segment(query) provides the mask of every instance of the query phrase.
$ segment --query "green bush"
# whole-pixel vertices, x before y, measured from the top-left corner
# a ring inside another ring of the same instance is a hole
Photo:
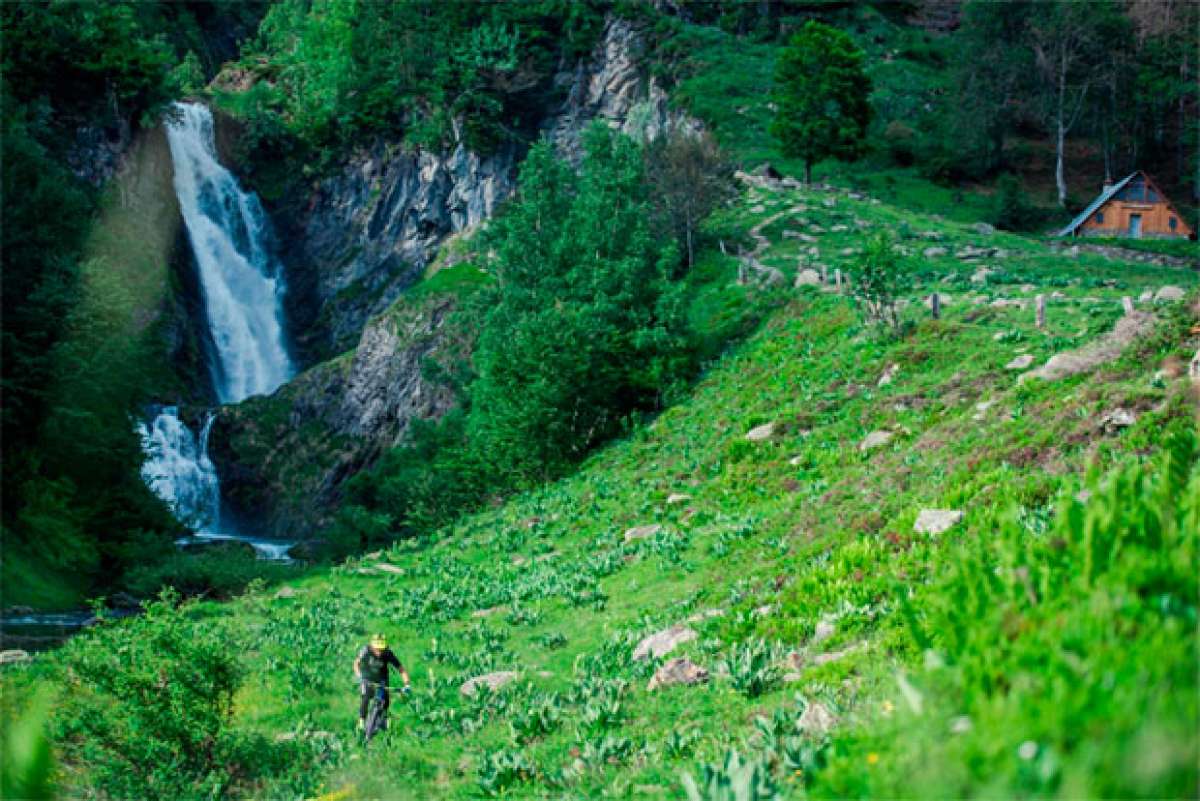
[[[243,675],[238,659],[242,647],[211,620],[192,618],[188,604],[179,605],[179,596],[169,592],[145,606],[145,614],[132,625],[121,623],[102,625],[88,635],[72,640],[64,650],[66,693],[53,727],[66,764],[84,766],[91,791],[104,797],[158,799],[217,798],[228,792],[232,785],[254,778],[275,764],[272,744],[232,726],[233,700]]]
[[[1044,220],[1044,216],[1036,206],[1032,204],[1024,190],[1019,179],[1015,175],[1005,174],[997,183],[997,191],[991,221],[999,228],[1014,231],[1025,231],[1033,229]]]

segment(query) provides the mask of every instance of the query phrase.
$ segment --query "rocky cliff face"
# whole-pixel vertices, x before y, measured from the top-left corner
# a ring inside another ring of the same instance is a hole
[[[283,260],[289,267],[291,289],[302,301],[297,305],[306,311],[293,320],[301,355],[316,357],[338,353],[354,346],[368,319],[388,308],[420,275],[446,236],[476,225],[491,215],[514,186],[518,149],[512,145],[484,158],[460,146],[445,154],[417,151],[378,142],[371,149],[355,154],[337,174],[318,183],[299,218],[276,221],[283,233]]]
[[[466,358],[468,335],[455,327],[452,296],[407,297],[404,290],[418,280],[446,237],[485,221],[515,188],[516,169],[525,149],[514,144],[485,157],[459,147],[441,154],[381,142],[352,156],[337,174],[318,182],[297,211],[275,210],[293,304],[303,310],[293,318],[302,357],[308,361],[343,354],[307,371],[270,398],[254,399],[222,413],[212,435],[213,453],[229,501],[241,514],[267,522],[268,532],[298,537],[320,528],[340,495],[343,480],[371,464],[383,450],[398,443],[414,418],[438,418],[455,403],[448,390],[423,380],[420,367],[426,356]],[[547,111],[539,130],[569,158],[579,160],[583,130],[595,119],[632,135],[654,138],[672,125],[697,125],[669,109],[665,91],[641,69],[645,32],[627,20],[612,18],[593,54],[553,77],[563,100]]]
[[[341,484],[403,438],[412,420],[438,418],[452,407],[455,398],[446,387],[429,382],[422,375],[422,364],[427,357],[445,361],[465,356],[465,335],[448,320],[456,305],[453,296],[431,294],[413,298],[403,298],[385,313],[369,322],[355,351],[313,367],[269,397],[258,397],[221,411],[210,439],[210,454],[219,470],[226,502],[236,516],[255,521],[265,533],[280,536],[304,536],[328,523],[328,514],[341,497]]]
[[[297,311],[292,320],[301,357],[309,363],[353,348],[368,319],[386,309],[423,271],[446,236],[472,227],[490,216],[515,187],[517,165],[526,148],[514,143],[484,157],[461,146],[441,153],[409,149],[394,143],[379,142],[351,156],[338,173],[317,183],[306,200],[276,209],[274,215]],[[654,138],[672,124],[694,124],[669,109],[665,91],[641,66],[646,33],[629,20],[611,18],[593,54],[553,76],[563,101],[547,110],[539,130],[569,158],[579,161],[583,129],[596,118],[629,134]]]

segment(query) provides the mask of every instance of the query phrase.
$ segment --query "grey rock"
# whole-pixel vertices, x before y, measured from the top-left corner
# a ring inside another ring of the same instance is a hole
[[[964,518],[964,512],[957,510],[931,509],[923,509],[919,513],[914,525],[914,531],[919,533],[940,534],[959,523]]]
[[[651,657],[658,659],[668,654],[680,645],[697,639],[698,633],[694,630],[682,624],[677,624],[667,629],[655,633],[644,638],[635,648],[632,654],[633,661],[640,661]]]
[[[706,682],[709,678],[709,671],[684,657],[678,657],[668,661],[655,672],[647,686],[647,691],[653,691],[662,687],[681,685],[689,686]]]
[[[277,591],[274,596],[275,599],[292,599],[300,595],[294,587],[288,586],[284,586]]]
[[[885,368],[876,385],[881,388],[886,386],[892,383],[899,372],[899,365],[894,363]]]
[[[1005,369],[1010,370],[1023,370],[1032,365],[1034,358],[1031,354],[1020,354],[1005,365]]]
[[[25,663],[30,661],[31,657],[29,653],[20,649],[9,649],[0,651],[0,665],[5,665]]]
[[[1170,285],[1167,285],[1160,288],[1153,298],[1157,302],[1175,302],[1183,300],[1186,294],[1184,290],[1179,287]]]
[[[887,444],[894,438],[894,432],[883,430],[877,430],[869,433],[859,445],[859,450],[863,452],[872,450]]]
[[[996,230],[994,226],[985,222],[979,222],[972,225],[972,230],[979,235],[993,235]]]
[[[1101,365],[1116,360],[1129,344],[1149,333],[1157,322],[1152,315],[1141,312],[1135,312],[1119,319],[1110,332],[1079,348],[1054,355],[1041,367],[1023,374],[1020,380],[1024,381],[1033,378],[1051,381],[1087,372]]]
[[[661,524],[648,524],[627,529],[624,533],[623,540],[626,543],[649,538],[654,536],[664,529]]]
[[[1132,426],[1136,421],[1136,415],[1130,410],[1123,408],[1117,408],[1104,413],[1099,420],[1099,424],[1102,429],[1108,433],[1114,433],[1118,430]]]
[[[837,723],[837,719],[821,702],[810,701],[802,714],[798,723],[798,727],[807,734],[814,736],[820,736],[830,731]]]
[[[794,282],[794,287],[811,286],[820,286],[822,282],[820,273],[816,270],[811,268],[805,268],[797,272]]]
[[[775,435],[776,429],[776,422],[769,422],[764,424],[757,426],[750,430],[745,436],[746,439],[753,442],[757,442],[769,440]]]
[[[949,252],[947,248],[939,246],[925,248],[922,253],[925,258],[929,259],[947,256]]]
[[[690,495],[682,493],[672,493],[667,497],[666,502],[667,505],[675,505],[686,502],[691,499]]]
[[[471,697],[475,695],[481,687],[486,687],[489,691],[494,692],[516,679],[519,674],[514,671],[497,671],[470,678],[460,686],[460,693],[464,696]]]

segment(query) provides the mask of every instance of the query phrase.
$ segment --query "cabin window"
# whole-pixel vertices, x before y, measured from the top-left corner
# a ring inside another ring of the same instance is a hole
[[[1174,217],[1169,217],[1169,227],[1172,231],[1176,230],[1177,226],[1177,219]]]
[[[1104,221],[1104,216],[1103,212],[1097,212],[1095,216],[1095,222],[1098,224],[1102,224]]]

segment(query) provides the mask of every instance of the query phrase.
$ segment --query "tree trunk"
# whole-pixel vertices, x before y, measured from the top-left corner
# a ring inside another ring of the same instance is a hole
[[[1065,208],[1067,193],[1064,171],[1064,157],[1066,126],[1064,115],[1065,111],[1066,77],[1067,59],[1066,61],[1065,49],[1060,62],[1059,85],[1057,103],[1056,169],[1055,174],[1059,205]]]

